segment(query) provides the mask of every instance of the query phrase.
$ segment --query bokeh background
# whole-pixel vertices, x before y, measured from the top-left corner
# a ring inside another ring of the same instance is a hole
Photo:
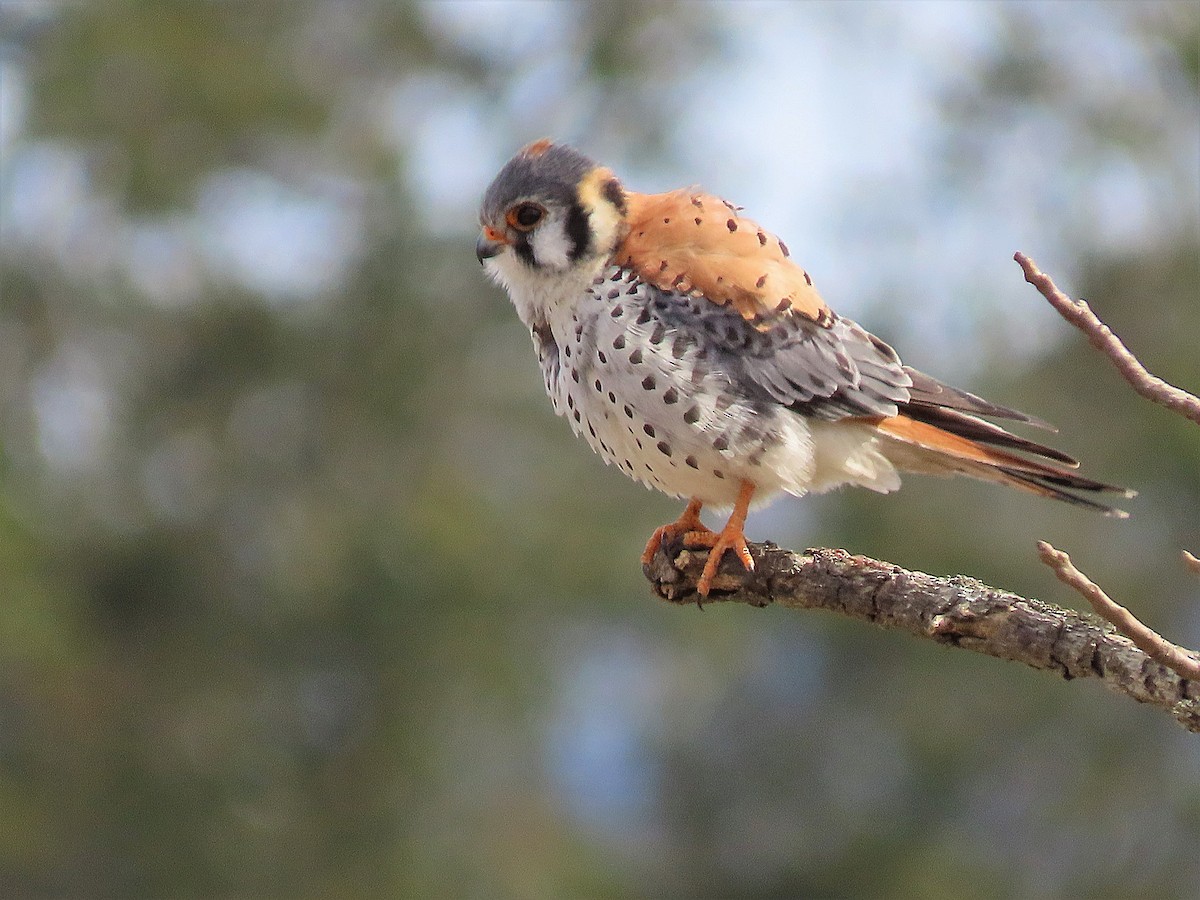
[[[750,518],[751,538],[846,548],[934,573],[964,573],[1056,603],[1079,604],[1035,559],[1034,540],[1048,538],[1158,629],[1200,646],[1200,585],[1178,563],[1179,547],[1200,551],[1200,432],[1143,401],[1026,285],[1010,256],[1021,249],[1098,310],[1160,376],[1200,388],[1200,7],[1191,2],[934,3],[384,2],[99,3],[0,1],[0,892],[4,897],[1194,897],[1200,889],[1200,742],[1163,715],[1101,690],[813,613],[670,607],[651,598],[636,560],[648,532],[680,509],[607,469],[551,413],[525,330],[473,258],[477,200],[496,169],[522,142],[549,134],[573,142],[644,191],[697,183],[734,200],[787,241],[833,306],[892,342],[910,364],[1055,422],[1090,474],[1139,489],[1125,523],[982,485],[915,478],[890,498],[858,492],[780,502]]]

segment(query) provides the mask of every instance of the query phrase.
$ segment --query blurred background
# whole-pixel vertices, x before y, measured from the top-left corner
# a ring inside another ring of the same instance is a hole
[[[911,365],[1059,424],[1058,443],[1097,477],[1137,488],[1126,523],[983,485],[911,477],[900,494],[785,499],[750,518],[749,536],[793,546],[838,546],[937,574],[965,573],[1054,603],[1080,605],[1035,558],[1034,540],[1046,538],[1168,637],[1200,647],[1200,586],[1178,562],[1181,546],[1200,553],[1200,431],[1138,398],[1023,280],[1011,254],[1020,249],[1099,312],[1158,375],[1195,391],[1200,385],[1200,15],[1195,2],[939,3],[387,2],[99,3],[2,0],[0,27],[0,892],[5,897],[1191,897],[1200,889],[1200,742],[1164,715],[1102,690],[825,616],[743,608],[674,608],[652,599],[637,562],[645,538],[681,508],[610,471],[552,415],[526,331],[473,257],[477,200],[496,169],[523,142],[547,135],[572,142],[646,192],[695,183],[735,201],[786,240],[832,305],[893,343]]]

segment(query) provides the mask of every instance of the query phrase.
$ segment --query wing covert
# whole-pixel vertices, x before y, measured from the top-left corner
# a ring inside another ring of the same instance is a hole
[[[744,370],[749,377],[767,390],[777,402],[819,418],[834,419],[855,416],[890,416],[909,400],[910,378],[892,348],[846,318],[832,317],[826,328],[795,316],[783,320],[764,332],[754,329],[743,356]]]
[[[908,400],[911,379],[891,347],[852,322],[829,313],[825,326],[799,315],[783,315],[765,326],[749,321],[729,306],[716,305],[701,297],[647,286],[660,294],[653,308],[666,328],[704,333],[704,345],[722,370],[749,390],[759,390],[772,401],[814,417],[831,420],[859,416],[894,416]]]

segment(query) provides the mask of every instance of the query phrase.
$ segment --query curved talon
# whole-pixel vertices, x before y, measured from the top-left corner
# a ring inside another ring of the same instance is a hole
[[[702,523],[699,517],[699,513],[703,505],[702,501],[693,498],[675,522],[662,526],[655,530],[645,547],[641,559],[643,566],[648,565],[660,548],[664,540],[669,540],[680,534],[692,535],[715,534]]]
[[[648,565],[660,548],[663,541],[683,533],[685,546],[693,548],[710,547],[710,553],[695,589],[702,596],[708,595],[725,551],[734,550],[747,572],[753,571],[754,565],[743,530],[755,485],[751,482],[743,480],[734,507],[724,528],[718,533],[706,527],[698,518],[703,502],[693,497],[676,522],[658,528],[647,543],[642,556],[643,566]]]
[[[728,525],[719,533],[690,533],[685,536],[685,546],[711,548],[709,555],[697,584],[697,592],[707,597],[718,571],[722,557],[727,550],[734,550],[747,572],[754,571],[754,563],[747,546],[746,539],[740,528],[731,530]]]

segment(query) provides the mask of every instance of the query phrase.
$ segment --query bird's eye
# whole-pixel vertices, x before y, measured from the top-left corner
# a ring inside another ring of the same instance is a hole
[[[541,220],[546,210],[534,203],[522,203],[510,209],[506,217],[510,226],[522,231],[529,231]]]

